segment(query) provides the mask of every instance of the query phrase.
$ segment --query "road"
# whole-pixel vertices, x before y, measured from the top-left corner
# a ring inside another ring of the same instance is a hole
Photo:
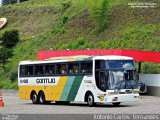
[[[115,107],[110,104],[106,105],[98,105],[94,107],[88,107],[86,103],[72,103],[69,105],[57,105],[54,103],[43,105],[33,105],[31,101],[22,100],[18,98],[18,94],[17,91],[11,90],[3,90],[3,98],[5,106],[4,107],[0,107],[0,113],[3,114],[153,114],[160,114],[160,98],[151,96],[140,96],[140,100],[137,102],[128,102],[122,103],[119,107]]]

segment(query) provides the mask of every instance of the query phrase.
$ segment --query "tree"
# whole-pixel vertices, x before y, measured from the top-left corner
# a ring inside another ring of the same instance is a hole
[[[19,41],[19,35],[18,30],[13,30],[15,29],[7,31],[2,35],[1,40],[1,45],[6,48],[11,48],[15,46]]]
[[[8,61],[8,60],[12,55],[12,50],[5,48],[0,48],[0,64],[1,64],[4,71],[5,71],[5,65]]]
[[[94,22],[95,20],[96,28],[96,32],[97,32],[99,33],[104,31],[106,27],[107,28],[109,25],[109,21],[110,23],[109,18],[109,14],[108,16],[109,10],[109,0],[101,0],[100,2],[99,0],[99,5],[97,5],[97,1],[95,1],[95,5],[93,7],[92,15]]]

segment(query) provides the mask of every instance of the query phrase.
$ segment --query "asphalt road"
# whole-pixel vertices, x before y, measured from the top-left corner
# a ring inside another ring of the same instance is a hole
[[[23,100],[19,99],[18,96],[17,91],[11,90],[3,90],[3,98],[5,106],[4,107],[0,107],[0,114],[153,114],[160,114],[160,98],[151,96],[141,96],[139,101],[137,102],[128,102],[122,103],[119,107],[115,107],[110,104],[106,105],[98,105],[94,107],[88,107],[86,103],[70,103],[70,105],[57,105],[54,103],[49,104],[45,105],[33,105],[31,101]]]

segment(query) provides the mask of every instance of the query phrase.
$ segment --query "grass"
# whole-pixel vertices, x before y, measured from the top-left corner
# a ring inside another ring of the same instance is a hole
[[[37,50],[50,49],[56,50],[65,49],[88,49],[86,48],[94,49],[98,48],[109,49],[130,49],[141,50],[156,51],[160,51],[160,41],[159,43],[160,35],[160,16],[159,7],[156,8],[152,9],[134,9],[129,7],[128,4],[130,2],[139,1],[144,2],[141,0],[109,0],[109,3],[107,5],[107,10],[102,7],[104,0],[40,0],[31,0],[18,4],[8,5],[0,8],[0,16],[8,18],[8,23],[5,28],[0,31],[1,36],[5,31],[13,29],[18,29],[20,32],[20,41],[14,49],[14,55],[6,66],[7,71],[5,74],[0,68],[0,88],[17,88],[17,68],[20,61],[25,60],[33,60],[37,59]],[[151,63],[146,63],[142,64],[143,73],[160,73],[160,65]],[[156,4],[160,7],[160,2]],[[100,20],[98,16],[102,17]],[[94,10],[98,10],[98,13]],[[102,27],[104,28],[99,31]]]

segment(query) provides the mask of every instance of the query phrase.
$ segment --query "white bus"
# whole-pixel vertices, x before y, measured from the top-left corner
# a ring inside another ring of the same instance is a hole
[[[19,63],[18,76],[19,94],[19,98],[23,99],[32,100],[33,104],[43,104],[47,102],[55,101],[56,103],[61,104],[72,102],[87,102],[89,106],[93,106],[96,103],[111,103],[117,106],[122,102],[131,101],[137,101],[139,97],[138,89],[138,85],[134,80],[134,76],[135,66],[133,58],[121,56],[90,56],[80,55],[82,56],[59,57],[42,61],[23,61]]]

